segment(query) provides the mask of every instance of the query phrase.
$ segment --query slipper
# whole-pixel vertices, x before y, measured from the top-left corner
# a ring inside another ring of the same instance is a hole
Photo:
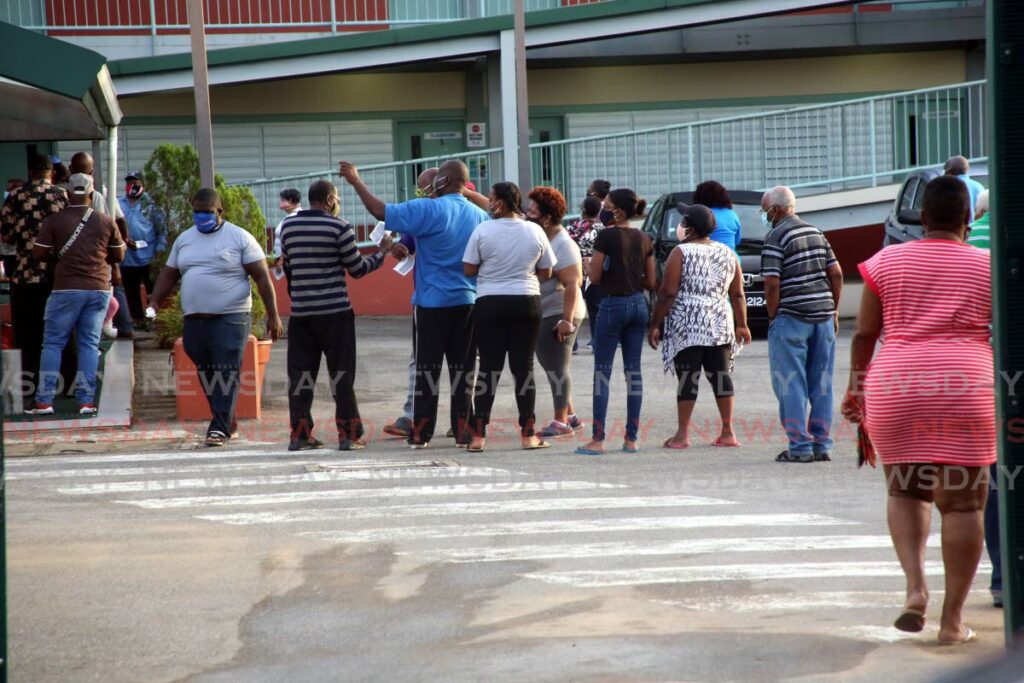
[[[550,443],[542,440],[537,443],[537,444],[532,446],[522,447],[522,450],[536,450],[545,449],[550,447]]]
[[[473,447],[466,445],[459,445],[460,448],[466,447],[467,452],[472,453],[482,453],[484,450],[484,446]]]
[[[977,633],[970,628],[966,628],[965,636],[962,639],[953,641],[945,641],[939,640],[938,642],[939,646],[954,646],[969,643],[977,639]]]
[[[742,445],[738,440],[734,443],[723,443],[721,438],[717,438],[712,444],[713,446],[722,448],[739,447]]]
[[[926,619],[924,610],[905,608],[894,623],[894,627],[901,631],[913,633],[921,632],[925,626]]]
[[[621,449],[623,453],[630,454],[638,454],[640,451],[639,447],[631,448],[625,445],[623,445],[622,449]]]
[[[787,451],[783,451],[777,455],[775,461],[781,463],[810,463],[814,462],[814,457],[812,453],[802,454],[792,454]]]
[[[592,456],[599,456],[605,453],[602,451],[595,450],[582,447],[579,447],[574,450],[574,454],[578,454]]]
[[[683,450],[689,448],[689,444],[683,445],[676,442],[673,442],[671,438],[668,438],[663,444],[663,448],[675,450]]]

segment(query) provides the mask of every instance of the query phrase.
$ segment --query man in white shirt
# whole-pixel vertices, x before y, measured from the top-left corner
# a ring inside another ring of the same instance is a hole
[[[279,194],[279,208],[286,214],[285,218],[294,216],[303,209],[301,205],[301,194],[299,190],[295,188],[288,188],[283,190]],[[272,252],[276,256],[275,267],[280,267],[283,265],[281,252],[282,228],[285,219],[282,219],[277,225],[274,230],[274,239]]]

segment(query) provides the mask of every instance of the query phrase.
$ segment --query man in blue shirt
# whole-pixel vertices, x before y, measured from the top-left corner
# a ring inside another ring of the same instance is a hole
[[[968,176],[970,168],[969,162],[964,156],[953,156],[945,163],[944,170],[945,175],[950,175],[959,178],[967,187],[970,196],[971,212],[972,219],[975,214],[978,196],[986,189],[981,183]]]
[[[447,360],[450,376],[452,413],[456,423],[456,438],[459,446],[468,443],[467,428],[471,410],[472,377],[475,355],[472,343],[472,313],[476,295],[476,278],[464,275],[462,260],[467,243],[476,226],[487,219],[487,214],[464,197],[463,191],[469,179],[469,169],[461,161],[451,160],[441,165],[433,182],[434,199],[424,198],[397,204],[386,204],[375,196],[362,181],[355,166],[346,161],[340,162],[340,174],[354,189],[369,213],[379,220],[383,220],[388,229],[412,236],[416,241],[415,291],[412,299],[416,332],[416,387],[413,405],[413,426],[407,442],[414,448],[426,447],[434,434],[439,396],[438,386],[442,361]]]
[[[132,173],[125,177],[125,195],[118,199],[128,227],[128,236],[135,244],[137,248],[128,251],[121,265],[121,275],[131,316],[135,325],[144,325],[146,321],[141,300],[140,286],[145,286],[148,297],[152,294],[153,284],[151,264],[156,254],[165,251],[167,246],[164,214],[145,191],[141,173]]]

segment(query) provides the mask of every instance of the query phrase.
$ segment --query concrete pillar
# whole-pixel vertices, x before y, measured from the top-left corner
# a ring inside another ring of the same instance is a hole
[[[488,147],[498,147],[503,144],[502,105],[500,56],[497,52],[488,55],[486,59],[487,69]]]
[[[504,179],[518,184],[520,182],[518,158],[518,117],[516,91],[515,39],[514,30],[503,30],[500,35],[500,90],[501,100],[500,105],[502,127],[501,136],[501,145],[503,149],[503,159]]]

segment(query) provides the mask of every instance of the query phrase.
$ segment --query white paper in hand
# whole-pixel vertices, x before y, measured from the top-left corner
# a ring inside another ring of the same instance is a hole
[[[147,307],[145,314],[146,318],[150,319],[154,319],[158,316],[156,310],[152,307]]]
[[[273,276],[276,280],[280,280],[284,278],[286,274],[283,268],[277,267],[279,268],[273,268],[271,272]]]
[[[387,231],[383,221],[379,221],[370,235],[371,240],[373,241],[375,245],[379,246],[385,237]]]
[[[403,276],[407,276],[413,269],[415,264],[415,254],[411,254],[396,264],[393,270]]]
[[[136,240],[135,243],[137,249],[143,249],[147,247],[149,243],[144,240]]]

